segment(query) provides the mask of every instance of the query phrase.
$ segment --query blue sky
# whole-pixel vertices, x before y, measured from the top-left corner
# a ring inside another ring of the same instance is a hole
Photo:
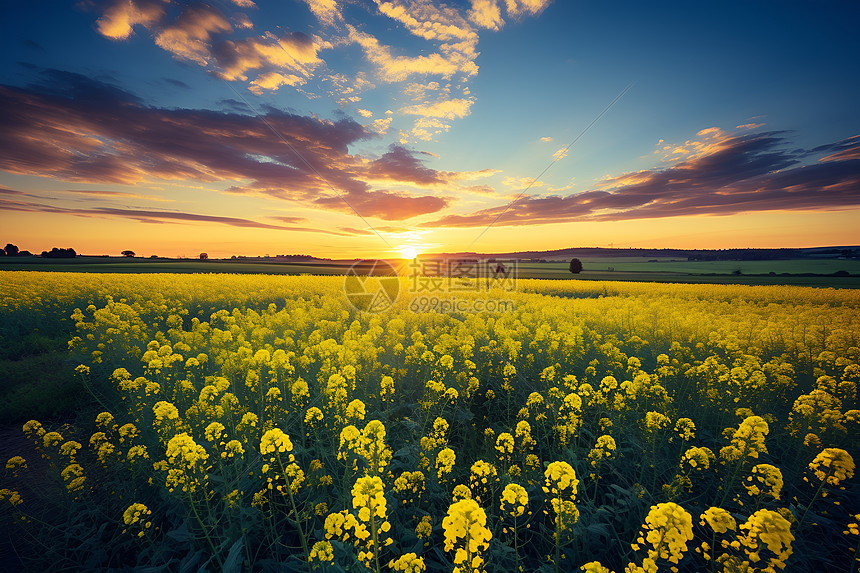
[[[319,0],[176,2],[169,0],[82,1],[18,3],[6,9],[0,37],[4,143],[0,155],[0,219],[8,240],[34,251],[65,245],[92,254],[130,249],[173,256],[209,250],[211,256],[297,252],[333,257],[464,250],[484,252],[602,246],[725,248],[856,244],[860,181],[859,49],[851,27],[860,19],[857,2],[789,3],[618,3],[534,0],[386,1]]]

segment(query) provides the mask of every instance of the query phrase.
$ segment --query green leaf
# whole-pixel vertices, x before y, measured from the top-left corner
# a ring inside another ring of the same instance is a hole
[[[230,573],[237,572],[242,570],[242,559],[245,536],[243,535],[231,547],[222,568],[222,573]]]

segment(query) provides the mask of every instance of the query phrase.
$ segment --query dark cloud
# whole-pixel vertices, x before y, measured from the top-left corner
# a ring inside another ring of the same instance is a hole
[[[575,221],[606,221],[696,215],[729,215],[743,212],[779,210],[842,209],[860,205],[860,143],[856,137],[810,150],[788,149],[787,135],[779,131],[727,137],[711,146],[702,154],[664,169],[657,169],[628,174],[606,180],[594,189],[566,196],[527,197],[513,203],[464,215],[449,215],[423,225],[429,227],[461,227],[486,226],[498,218],[496,225],[523,225]],[[825,157],[826,161],[809,162],[814,155],[833,151],[838,153]]]
[[[179,80],[171,78],[164,78],[163,81],[175,87],[178,87],[184,89],[192,89],[189,85]]]
[[[364,216],[376,217],[386,220],[401,220],[419,215],[436,212],[448,206],[448,199],[432,196],[413,197],[384,190],[370,192],[356,190],[339,197],[327,197],[318,199],[313,203],[346,213],[358,213]]]
[[[443,183],[446,177],[457,176],[428,169],[407,150],[398,146],[374,162],[349,154],[349,146],[374,136],[353,120],[344,116],[334,121],[299,115],[264,107],[263,118],[228,111],[167,109],[146,106],[137,96],[105,82],[65,71],[47,70],[41,82],[23,89],[0,85],[0,168],[13,173],[43,176],[74,182],[131,184],[153,178],[203,181],[236,181],[227,192],[260,195],[303,202],[344,212],[336,193],[349,195],[362,215],[398,219],[436,211],[448,204],[446,199],[373,190],[367,181],[383,179],[402,184]]]
[[[404,147],[394,144],[390,146],[389,151],[371,163],[367,170],[368,175],[375,178],[410,182],[423,185],[429,185],[442,183],[440,173],[424,166],[422,162],[411,152]]]
[[[294,224],[304,222],[308,220],[308,219],[304,217],[288,216],[270,216],[269,218],[277,220],[289,224]]]
[[[7,211],[16,211],[73,215],[87,217],[112,218],[121,218],[135,220],[146,223],[211,223],[244,228],[256,228],[289,231],[314,232],[336,235],[345,234],[326,230],[313,228],[266,224],[257,221],[241,218],[216,216],[183,212],[111,208],[90,208],[84,209],[59,207],[26,201],[8,200],[0,197],[0,209]],[[8,192],[12,194],[29,195],[17,191],[0,188],[0,192]]]
[[[45,51],[43,47],[38,43],[30,39],[22,40],[22,44],[28,48],[34,51],[41,52]]]

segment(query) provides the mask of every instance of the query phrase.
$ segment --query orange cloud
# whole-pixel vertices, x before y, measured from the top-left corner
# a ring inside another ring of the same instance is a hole
[[[95,24],[100,34],[115,40],[127,39],[131,34],[134,26],[139,24],[149,28],[162,20],[165,14],[162,2],[149,0],[118,0],[109,6]]]
[[[401,109],[400,111],[405,114],[447,119],[461,118],[469,115],[471,106],[475,101],[471,99],[450,99],[427,104],[408,106]]]
[[[175,22],[158,33],[155,38],[155,43],[160,47],[183,59],[187,59],[206,66],[210,58],[211,41],[214,35],[233,31],[231,24],[220,11],[202,4],[195,4],[185,8]]]
[[[330,26],[334,26],[338,22],[342,20],[342,16],[339,8],[335,0],[304,0],[308,5],[311,11],[317,18],[320,22]]]
[[[468,13],[468,17],[471,22],[482,28],[498,31],[504,25],[498,0],[471,0],[472,6]]]

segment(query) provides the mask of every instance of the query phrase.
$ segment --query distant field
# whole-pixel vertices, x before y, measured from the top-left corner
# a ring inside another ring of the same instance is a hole
[[[860,260],[838,259],[806,259],[747,261],[690,261],[674,259],[649,259],[642,257],[606,257],[602,258],[581,258],[585,270],[575,278],[586,280],[638,281],[659,282],[810,286],[845,288],[860,288]],[[354,261],[277,262],[217,260],[133,259],[86,257],[66,260],[37,258],[27,259],[0,259],[0,270],[14,270],[137,273],[211,273],[313,275],[339,275],[345,273]],[[566,261],[542,263],[521,262],[518,267],[518,278],[565,279],[572,278]],[[399,266],[407,273],[406,261],[393,259],[392,264]],[[844,277],[831,276],[838,271],[847,271],[852,276]]]

